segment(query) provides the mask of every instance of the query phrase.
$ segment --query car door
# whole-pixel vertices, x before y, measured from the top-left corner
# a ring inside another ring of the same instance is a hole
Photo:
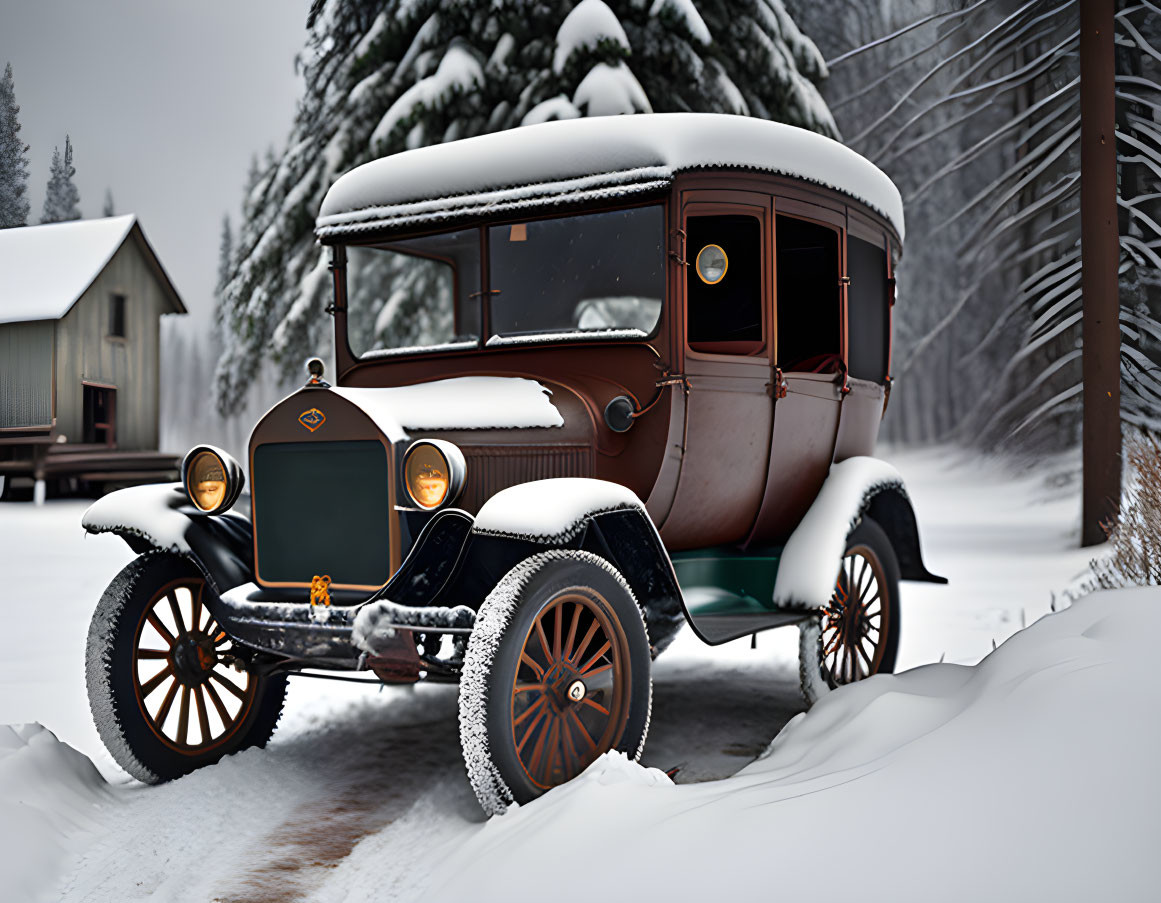
[[[777,196],[774,200],[776,363],[777,390],[768,470],[762,504],[747,543],[750,549],[783,543],[817,497],[833,459],[844,396],[850,390],[846,376],[845,275],[843,213],[828,208]]]
[[[683,193],[680,213],[683,265],[676,296],[678,347],[687,389],[682,460],[672,504],[661,526],[661,536],[671,551],[743,542],[749,535],[759,509],[767,474],[772,420],[771,388],[773,344],[770,196],[744,191],[690,191]]]

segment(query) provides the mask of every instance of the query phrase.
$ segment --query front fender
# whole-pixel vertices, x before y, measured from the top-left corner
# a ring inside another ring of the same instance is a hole
[[[606,559],[623,574],[644,613],[651,644],[658,653],[670,642],[684,619],[684,607],[674,571],[661,540],[641,501],[627,487],[595,479],[577,478],[555,478],[519,484],[496,493],[478,512],[455,577],[444,592],[445,605],[454,602],[478,609],[490,591],[511,568],[528,557],[550,548],[587,550]]]
[[[90,534],[112,533],[121,537],[138,554],[151,550],[165,551],[188,557],[199,567],[217,594],[254,579],[252,529],[249,519],[234,511],[212,516],[202,514],[193,507],[181,483],[145,485],[118,490],[103,497],[88,508],[82,517],[82,526]]]
[[[774,606],[795,609],[820,609],[826,607],[834,589],[835,577],[845,549],[846,537],[863,516],[868,516],[882,527],[890,539],[900,566],[900,576],[904,579],[946,584],[947,580],[929,572],[923,563],[916,520],[900,474],[893,466],[875,458],[860,456],[833,465],[813,504],[789,538],[782,552],[773,595]]]

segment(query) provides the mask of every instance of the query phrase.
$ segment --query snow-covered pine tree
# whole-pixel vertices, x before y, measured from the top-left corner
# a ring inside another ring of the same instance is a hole
[[[214,348],[220,348],[223,334],[223,320],[224,316],[223,299],[226,286],[229,282],[233,264],[234,244],[232,223],[229,214],[223,214],[219,248],[218,276],[214,292],[215,304],[211,332],[211,340]]]
[[[50,223],[81,219],[79,207],[79,193],[73,180],[75,169],[73,165],[73,151],[70,137],[66,135],[65,149],[62,157],[59,148],[54,149],[41,222]]]
[[[487,0],[316,0],[309,16],[307,46],[301,60],[307,88],[283,155],[254,174],[247,188],[231,277],[224,291],[225,339],[216,374],[217,403],[224,414],[236,410],[265,357],[271,356],[288,376],[296,374],[303,358],[326,342],[322,313],[330,285],[325,258],[313,241],[313,221],[324,193],[338,175],[370,159],[406,149],[557,118],[648,111],[722,111],[778,119],[834,136],[838,131],[815,86],[827,75],[817,47],[800,32],[781,0],[580,0],[546,0],[537,4]],[[401,307],[392,321],[378,323],[383,333],[403,341],[417,328]]]
[[[0,81],[0,228],[27,225],[29,205],[27,197],[28,165],[27,155],[29,148],[20,138],[21,127],[18,117],[20,108],[15,99],[13,70],[9,62]]]

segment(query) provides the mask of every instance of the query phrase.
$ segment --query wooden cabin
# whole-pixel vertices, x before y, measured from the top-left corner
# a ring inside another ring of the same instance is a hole
[[[177,458],[159,453],[160,317],[166,314],[184,314],[187,310],[134,215],[121,216],[0,230],[0,492],[22,485],[36,485],[35,497],[43,499],[45,482],[82,482],[102,486],[177,478]]]

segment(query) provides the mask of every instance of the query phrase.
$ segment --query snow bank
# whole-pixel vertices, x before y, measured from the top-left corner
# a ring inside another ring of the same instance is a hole
[[[320,237],[332,237],[390,225],[435,222],[450,216],[551,206],[571,201],[654,192],[669,186],[678,172],[718,167],[750,169],[796,177],[837,190],[862,202],[886,217],[902,238],[904,230],[902,202],[897,188],[877,166],[838,142],[808,130],[752,117],[706,113],[668,113],[626,116],[594,116],[550,121],[402,152],[364,164],[336,180],[323,201],[316,231]],[[601,64],[586,76],[616,88],[622,108],[642,108],[632,73],[620,63],[618,68]],[[571,103],[578,106],[588,98],[583,81]]]
[[[491,822],[444,864],[429,895],[431,899],[510,900],[513,874],[526,886],[552,886],[559,902],[591,900],[591,883],[558,881],[562,849],[571,861],[599,863],[603,888],[648,888],[650,897],[674,901],[714,899],[727,884],[761,896],[814,899],[827,884],[827,870],[838,868],[861,900],[922,901],[1152,899],[1161,876],[1155,845],[1161,834],[1161,773],[1155,765],[1161,744],[1161,689],[1154,677],[1152,639],[1161,628],[1161,589],[1147,588],[1092,596],[1019,632],[977,666],[934,665],[841,688],[789,723],[761,758],[726,781],[674,786],[648,772],[605,756],[577,781]]]
[[[881,488],[903,488],[902,478],[894,467],[879,459],[861,456],[848,459],[831,467],[827,479],[812,506],[791,535],[783,550],[773,593],[775,605],[799,608],[824,608],[831,597],[845,547],[845,540],[860,514],[867,495]]]
[[[356,405],[370,416],[384,433],[394,440],[405,439],[404,429],[461,429],[559,427],[563,425],[563,417],[552,403],[550,390],[535,380],[511,377],[471,376],[452,378],[402,387],[372,388],[337,387],[330,390]]]
[[[475,519],[474,532],[524,536],[556,540],[566,539],[585,516],[597,512],[632,507],[644,507],[633,491],[621,485],[591,478],[554,478],[529,482],[510,487],[495,494],[484,503]]]
[[[65,744],[39,724],[0,725],[0,885],[4,899],[15,901],[59,900],[55,887],[66,863],[88,844],[88,836],[100,827],[100,807],[113,799],[107,784],[87,757]]]

